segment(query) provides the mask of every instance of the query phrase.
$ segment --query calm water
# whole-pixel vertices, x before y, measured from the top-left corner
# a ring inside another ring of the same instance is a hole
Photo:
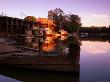
[[[81,51],[80,56],[80,78],[81,82],[110,82],[110,43],[106,41],[105,42],[99,41],[82,41]]]
[[[74,54],[79,55],[80,52],[80,56],[77,57],[80,59],[74,60],[72,61],[77,62],[79,61],[80,65],[80,71],[79,69],[80,74],[76,73],[70,74],[54,73],[46,72],[37,71],[21,69],[17,69],[8,67],[9,68],[5,67],[0,68],[0,82],[110,82],[110,64],[109,66],[110,60],[110,44],[108,40],[99,39],[101,40],[83,40],[81,41],[80,50],[79,50],[72,52],[74,56]],[[40,49],[41,50],[45,53],[50,52],[52,53],[53,52],[61,51],[63,49],[67,50],[63,55],[68,55],[68,49],[68,47],[71,52],[69,45],[70,44],[78,41],[70,38],[68,40],[67,37],[57,38],[57,39],[52,37],[48,37],[42,42],[44,42]],[[33,48],[39,49],[39,47],[36,39],[29,39],[24,38],[26,39],[20,39],[22,40],[18,42],[22,42],[18,44],[20,45],[24,45]],[[25,43],[22,43],[23,42]]]

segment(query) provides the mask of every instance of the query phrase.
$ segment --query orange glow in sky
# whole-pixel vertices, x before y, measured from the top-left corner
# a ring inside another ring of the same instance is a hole
[[[81,17],[82,26],[106,26],[110,25],[110,0],[0,0],[0,15],[5,15],[13,17],[21,18],[25,18],[27,16],[35,16],[37,18],[41,17],[42,18],[47,18],[48,16],[48,11],[51,10],[55,9],[56,8],[61,8],[65,13],[66,14],[74,14],[79,16],[80,17]]]
[[[81,18],[83,26],[109,26],[110,24],[109,20],[110,22],[110,16],[101,14],[92,14],[94,15],[89,15],[82,17],[82,20]]]

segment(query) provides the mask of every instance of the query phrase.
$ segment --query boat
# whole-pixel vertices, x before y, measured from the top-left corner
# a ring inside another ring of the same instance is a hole
[[[49,55],[38,55],[38,53],[34,53],[33,56],[30,52],[30,55],[28,51],[26,54],[26,52],[24,53],[13,53],[12,55],[12,52],[9,56],[9,54],[6,55],[5,53],[5,57],[3,54],[0,58],[0,64],[3,65],[8,65],[16,67],[21,67],[31,69],[43,70],[52,71],[61,71],[68,72],[79,71],[79,65],[78,61],[79,63],[79,58],[77,57],[74,58],[68,57],[65,55],[57,55],[55,56],[51,55],[53,56]]]

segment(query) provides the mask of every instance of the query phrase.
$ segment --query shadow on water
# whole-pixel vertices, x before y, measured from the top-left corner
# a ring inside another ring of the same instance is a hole
[[[85,41],[99,41],[104,42],[108,41],[110,44],[110,37],[108,36],[89,36],[85,37],[80,37],[80,40]]]
[[[70,64],[75,66],[76,64],[76,68],[72,68],[76,70],[71,72],[67,72],[61,71],[63,72],[49,71],[45,71],[33,69],[27,69],[19,67],[4,66],[0,68],[0,75],[2,75],[8,77],[13,78],[19,81],[26,82],[45,82],[43,81],[48,82],[79,82],[79,77],[80,63],[79,65],[80,57],[80,46],[77,38],[69,37],[66,39],[62,40],[58,38],[48,37],[44,38],[46,39],[40,38],[26,38],[22,37],[18,38],[17,36],[17,46],[21,46],[31,48],[40,50],[39,55],[43,54],[44,55],[49,54],[48,56],[56,57],[57,56],[59,58],[63,56],[66,60],[68,62],[62,61],[60,59],[60,62],[56,61],[56,59],[53,60],[58,64],[60,63],[64,64],[65,63],[70,63]],[[52,62],[52,59],[51,60]]]
[[[15,79],[19,81],[26,82],[79,82],[79,73],[78,72],[74,73],[74,72],[70,74],[68,73],[61,73],[53,72],[43,71],[39,71],[27,69],[21,68],[9,67],[3,66],[5,67],[0,68],[0,75],[1,75]]]

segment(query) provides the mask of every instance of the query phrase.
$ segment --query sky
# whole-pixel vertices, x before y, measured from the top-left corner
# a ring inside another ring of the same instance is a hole
[[[0,13],[1,15],[3,11],[3,15],[4,15],[20,18],[24,18],[26,16],[35,16],[37,18],[41,17],[42,18],[47,17],[49,9],[50,10],[52,10],[56,8],[60,8],[67,14],[71,13],[72,14],[79,15],[79,17],[81,17],[82,26],[109,26],[110,24],[110,9],[109,11],[110,5],[110,0],[0,0]],[[22,13],[23,11],[24,15]]]

